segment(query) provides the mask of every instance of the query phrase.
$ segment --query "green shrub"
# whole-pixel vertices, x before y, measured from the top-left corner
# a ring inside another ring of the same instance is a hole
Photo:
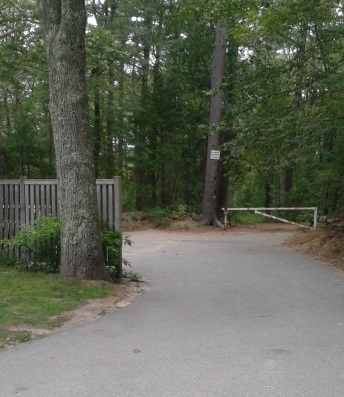
[[[179,204],[175,206],[173,206],[170,208],[171,212],[171,216],[174,220],[175,219],[183,220],[189,216],[188,209],[187,205],[183,204]]]
[[[59,271],[60,255],[60,222],[58,218],[45,217],[41,217],[32,225],[23,225],[16,236],[11,239],[3,239],[2,243],[4,247],[23,248],[25,252],[26,259],[15,263],[15,267],[24,270],[40,271],[48,273],[56,273]]]
[[[13,239],[3,239],[1,242],[5,248],[16,248],[25,250],[25,259],[21,259],[1,253],[0,260],[0,265],[14,268],[22,270],[49,273],[58,273],[59,269],[61,245],[60,236],[60,222],[58,218],[45,217],[41,217],[32,225],[25,225],[21,227],[19,232]],[[129,236],[121,233],[110,230],[102,230],[101,237],[102,246],[108,270],[112,279],[116,273],[116,269],[119,265],[121,255],[121,245],[124,244],[131,246],[132,244]],[[122,264],[130,266],[130,262],[122,258]]]
[[[149,220],[153,222],[158,227],[165,227],[169,226],[170,222],[169,215],[170,215],[170,211],[168,210],[156,207],[156,208],[143,209],[143,219]]]
[[[23,261],[22,261],[14,255],[9,255],[4,252],[0,252],[0,268],[19,268],[19,267],[24,265]]]
[[[116,274],[116,270],[120,263],[121,244],[132,246],[132,242],[130,236],[111,230],[103,230],[101,236],[101,241],[104,254],[106,261],[106,266],[111,278],[115,279]],[[131,266],[130,262],[122,258],[122,263],[127,266]]]

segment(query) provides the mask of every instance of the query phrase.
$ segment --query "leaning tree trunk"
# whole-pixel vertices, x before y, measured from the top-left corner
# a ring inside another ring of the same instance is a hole
[[[211,150],[219,149],[220,143],[220,136],[219,132],[213,132],[208,138],[208,142],[206,168],[202,207],[202,212],[201,225],[207,225],[222,226],[217,217],[218,191],[221,177],[219,160],[210,160]],[[224,23],[215,25],[215,42],[212,61],[211,82],[211,88],[214,92],[210,99],[210,104],[209,125],[211,129],[218,126],[221,120],[222,110],[223,93],[220,87],[224,74],[226,51],[227,28]]]
[[[48,64],[50,96],[50,109],[54,138],[59,194],[59,203],[61,223],[61,265],[60,270],[62,275],[90,279],[109,279],[105,266],[100,239],[100,227],[97,209],[94,161],[89,124],[88,103],[85,72],[85,53],[84,38],[87,19],[84,0],[38,0],[38,5],[45,43]]]

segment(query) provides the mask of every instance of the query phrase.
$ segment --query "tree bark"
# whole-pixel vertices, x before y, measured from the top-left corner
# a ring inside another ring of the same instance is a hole
[[[207,155],[205,179],[202,207],[202,212],[201,225],[207,225],[222,226],[217,217],[218,191],[221,178],[219,160],[210,160],[211,150],[219,149],[220,143],[220,132],[213,132],[208,138]],[[210,99],[210,104],[209,125],[211,129],[218,126],[221,120],[222,112],[223,93],[220,87],[224,73],[226,52],[227,28],[224,23],[218,23],[215,27],[215,42],[212,61],[211,82],[211,88],[214,92]]]
[[[94,163],[91,137],[90,133],[85,71],[85,49],[84,40],[86,24],[86,13],[84,0],[38,0],[38,6],[43,32],[48,63],[50,96],[50,111],[54,136],[59,194],[59,200],[61,223],[61,262],[60,271],[62,275],[90,279],[102,279],[109,280],[105,265],[100,239],[100,228],[97,207]]]

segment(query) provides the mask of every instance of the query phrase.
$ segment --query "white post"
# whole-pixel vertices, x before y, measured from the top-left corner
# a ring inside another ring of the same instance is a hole
[[[317,226],[317,211],[318,213],[317,208],[316,206],[314,210],[314,215],[313,228],[315,229]]]

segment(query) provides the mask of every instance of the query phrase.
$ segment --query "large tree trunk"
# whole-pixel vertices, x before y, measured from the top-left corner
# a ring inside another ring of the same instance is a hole
[[[88,103],[85,74],[85,52],[84,41],[86,22],[85,0],[38,0],[38,4],[45,42],[48,63],[50,94],[50,110],[53,128],[59,191],[59,201],[61,221],[61,275],[90,279],[109,279],[105,266],[100,239],[100,229],[96,198],[95,173],[89,124]]]
[[[202,213],[201,224],[206,225],[222,226],[217,217],[218,191],[221,178],[219,160],[210,160],[211,150],[218,149],[220,145],[220,136],[219,132],[214,132],[208,137],[208,142],[205,181],[202,205]],[[227,28],[223,23],[215,25],[215,44],[213,53],[211,77],[211,90],[217,91],[210,97],[210,104],[209,125],[211,129],[218,126],[221,120],[222,112],[223,93],[220,87],[224,73],[226,52]]]

